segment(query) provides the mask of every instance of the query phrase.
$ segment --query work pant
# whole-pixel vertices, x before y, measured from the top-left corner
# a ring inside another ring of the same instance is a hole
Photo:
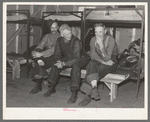
[[[35,75],[39,74],[40,72],[40,67],[38,63],[38,60],[42,60],[44,63],[44,67],[43,65],[44,69],[48,69],[48,68],[52,67],[53,63],[53,55],[49,57],[44,58],[46,57],[35,58],[34,61],[35,64],[32,71],[32,79],[35,79]]]
[[[90,95],[92,91],[91,81],[96,80],[98,81],[106,76],[108,73],[115,72],[117,67],[117,61],[115,61],[115,63],[111,66],[106,65],[102,64],[95,60],[91,60],[87,66],[86,73],[86,75],[83,83],[80,90],[85,93]]]
[[[60,72],[66,68],[72,68],[71,71],[71,78],[70,85],[70,89],[73,93],[73,91],[78,91],[80,89],[81,83],[81,79],[80,81],[81,77],[81,69],[87,68],[86,67],[89,61],[89,59],[85,59],[84,57],[81,57],[79,62],[74,64],[70,67],[65,67],[61,69],[59,69],[55,66],[53,65],[49,76],[47,80],[50,84],[56,85],[59,79],[60,73]]]

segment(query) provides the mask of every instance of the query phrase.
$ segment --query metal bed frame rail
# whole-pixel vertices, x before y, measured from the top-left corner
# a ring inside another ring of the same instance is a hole
[[[84,22],[83,17],[83,12],[81,11],[66,11],[62,12],[43,12],[42,15],[42,19],[43,21],[46,17],[57,14],[68,14],[73,15],[77,17],[81,18],[81,38],[82,42],[84,38],[83,31],[83,24],[84,24],[83,20]],[[42,32],[43,37],[44,35],[44,20],[43,22],[43,26],[41,27],[43,27]],[[77,15],[78,14],[79,14],[80,12],[81,16]],[[67,22],[69,22],[69,21],[65,21],[67,25]],[[58,21],[59,23],[59,20]]]

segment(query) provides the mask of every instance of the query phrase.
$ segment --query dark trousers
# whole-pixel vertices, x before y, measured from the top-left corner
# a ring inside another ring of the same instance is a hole
[[[55,66],[53,65],[49,76],[47,80],[52,84],[56,85],[59,79],[60,73],[60,72],[66,68],[72,68],[71,73],[70,89],[73,93],[73,91],[78,91],[80,89],[81,81],[81,69],[87,68],[86,67],[89,61],[89,59],[86,59],[83,57],[82,56],[79,62],[74,64],[70,67],[65,67],[61,69],[59,69]]]
[[[81,87],[81,91],[87,94],[90,94],[92,90],[91,81],[96,80],[98,81],[106,76],[108,73],[115,72],[117,67],[117,62],[116,62],[111,66],[106,65],[102,64],[95,60],[91,60],[88,65],[86,70],[87,72],[86,76],[83,83]]]
[[[52,68],[53,62],[53,54],[52,56],[44,58],[45,57],[36,58],[34,59],[35,65],[33,68],[32,73],[32,79],[35,79],[35,75],[40,73],[40,68],[38,67],[40,67],[37,61],[40,60],[42,60],[44,62],[44,66],[42,66],[46,69],[50,68],[51,66]]]

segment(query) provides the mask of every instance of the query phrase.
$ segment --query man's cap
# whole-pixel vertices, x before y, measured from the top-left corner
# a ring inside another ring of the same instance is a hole
[[[50,27],[54,22],[58,22],[58,20],[56,19],[54,20],[50,19],[48,20],[46,25],[48,26],[46,27]]]

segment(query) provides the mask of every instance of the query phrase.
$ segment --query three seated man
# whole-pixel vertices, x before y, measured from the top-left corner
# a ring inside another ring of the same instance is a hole
[[[76,37],[72,35],[71,27],[70,27],[66,24],[61,25],[59,29],[60,34],[59,35],[57,31],[58,29],[58,24],[55,20],[50,26],[52,33],[45,36],[44,36],[40,44],[37,46],[35,51],[32,52],[33,58],[35,58],[36,62],[36,66],[34,71],[34,80],[36,83],[35,87],[30,91],[31,95],[39,92],[42,90],[42,86],[43,78],[45,78],[45,76],[48,83],[49,90],[42,96],[47,97],[49,97],[51,94],[56,92],[55,88],[58,82],[59,78],[60,72],[66,68],[71,68],[70,91],[71,89],[72,94],[67,103],[70,104],[75,103],[78,97],[78,91],[81,90],[85,95],[83,99],[79,104],[79,106],[84,106],[88,105],[91,101],[92,100],[100,100],[100,98],[97,86],[98,81],[106,76],[108,73],[116,71],[117,66],[118,64],[117,59],[118,51],[118,47],[115,40],[111,35],[107,35],[105,25],[101,24],[102,23],[96,24],[94,25],[95,35],[91,40],[90,43],[90,52],[88,56],[83,50],[81,41]],[[84,69],[82,68],[86,69],[86,75],[83,81],[84,81],[82,84],[81,79],[81,69]],[[51,70],[49,76],[46,72],[46,68],[50,68],[51,66]],[[44,46],[47,46],[47,50],[43,52]],[[43,50],[37,51],[36,50],[39,50],[39,48]],[[41,46],[42,44],[42,48],[40,48]]]

